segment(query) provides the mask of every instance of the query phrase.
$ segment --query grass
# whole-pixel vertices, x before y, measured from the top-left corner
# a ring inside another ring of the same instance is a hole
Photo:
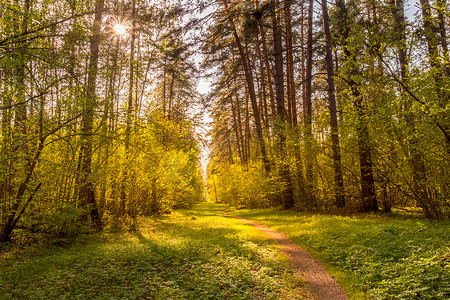
[[[168,216],[142,219],[138,231],[125,233],[107,233],[86,235],[65,243],[61,240],[44,247],[28,247],[24,249],[14,248],[0,253],[0,299],[274,299],[303,298],[302,283],[294,278],[292,270],[287,267],[286,260],[268,238],[256,229],[238,220],[222,216],[219,210],[225,208],[219,205],[203,203],[191,210],[179,211]]]
[[[275,209],[263,210],[236,210],[231,213],[262,223],[288,235],[294,242],[305,247],[311,251],[313,255],[327,265],[332,275],[336,276],[352,299],[368,298],[373,299],[450,299],[450,221],[436,222],[423,219],[371,214],[349,217],[320,214],[307,214]]]

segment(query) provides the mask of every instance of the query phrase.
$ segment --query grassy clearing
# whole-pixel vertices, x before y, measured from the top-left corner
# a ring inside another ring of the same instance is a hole
[[[219,211],[223,206],[202,203],[193,210],[177,212],[167,216],[142,220],[139,231],[119,234],[97,234],[84,236],[63,246],[52,244],[47,247],[37,247],[0,253],[0,299],[282,299],[302,297],[301,283],[293,277],[292,270],[286,267],[286,259],[281,256],[270,240],[256,229],[235,219],[223,217]]]
[[[450,299],[450,222],[436,222],[415,218],[406,218],[399,216],[388,216],[372,214],[349,217],[316,214],[312,215],[274,209],[264,210],[235,210],[233,214],[248,218],[264,224],[288,235],[294,242],[305,247],[311,251],[315,257],[326,263],[330,268],[331,273],[339,279],[352,298],[359,299],[365,297],[373,299]]]

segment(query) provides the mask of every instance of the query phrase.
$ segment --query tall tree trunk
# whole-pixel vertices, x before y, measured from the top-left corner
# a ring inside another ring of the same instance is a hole
[[[439,30],[440,36],[440,42],[442,49],[444,60],[445,67],[447,76],[450,76],[450,55],[448,47],[446,29],[446,24],[448,24],[448,21],[446,22],[444,14],[446,11],[446,0],[436,0],[437,11],[438,15]],[[448,17],[448,11],[447,13],[447,19]]]
[[[230,97],[230,101],[232,113],[233,120],[234,126],[233,126],[235,130],[236,142],[238,150],[238,154],[241,162],[243,162],[244,161],[241,149],[241,130],[239,125],[238,125],[236,109],[234,103],[233,97],[231,95]]]
[[[234,38],[238,49],[242,64],[244,70],[245,78],[247,85],[256,127],[256,131],[262,157],[262,158],[266,172],[270,172],[270,166],[269,161],[267,157],[267,152],[262,129],[260,116],[257,102],[255,89],[253,80],[253,76],[251,66],[250,68],[248,57],[243,48],[233,20],[229,12],[227,0],[222,0],[226,13],[228,17],[228,21],[231,26]]]
[[[274,46],[275,68],[275,89],[276,95],[275,95],[277,110],[277,123],[274,125],[279,127],[278,134],[283,134],[284,123],[287,119],[284,98],[284,85],[283,62],[283,54],[281,32],[279,16],[278,9],[278,1],[274,0],[272,1],[273,7],[271,13],[272,27]]]
[[[32,200],[36,192],[40,189],[41,183],[38,184],[30,193],[27,200],[23,201],[30,184],[36,166],[38,162],[43,149],[44,149],[44,143],[47,136],[44,136],[43,131],[43,118],[44,100],[41,96],[41,103],[39,123],[39,133],[38,144],[34,155],[31,159],[27,160],[27,165],[24,169],[26,170],[25,176],[18,189],[15,196],[14,201],[9,211],[5,222],[0,230],[0,242],[4,242],[9,241],[14,229],[18,221],[25,211],[27,207]]]
[[[247,90],[246,88],[245,97],[245,145],[246,152],[245,154],[246,158],[246,162],[248,162],[250,160],[251,156],[250,139],[251,139],[250,132],[250,125],[249,106],[249,95]]]
[[[175,78],[175,73],[173,70],[171,74],[171,79],[170,83],[169,92],[168,111],[168,118],[170,121],[171,117],[173,102],[173,93]]]
[[[1,109],[2,116],[1,133],[2,138],[0,148],[0,200],[0,224],[6,224],[10,212],[11,204],[11,197],[12,191],[11,182],[12,178],[11,161],[11,140],[12,126],[11,109],[9,108],[12,104],[11,99],[8,95],[9,89],[6,83],[7,75],[3,70],[0,70],[0,83],[2,90],[0,91],[0,95],[3,100],[2,104],[4,109]],[[6,239],[5,240],[9,239],[9,235]]]
[[[241,143],[242,155],[243,162],[246,164],[248,161],[247,155],[246,154],[246,150],[247,148],[245,142],[245,138],[243,137],[242,130],[241,112],[239,100],[238,96],[236,96],[236,105],[237,121],[238,131],[241,138],[240,139]]]
[[[111,147],[110,134],[111,129],[110,122],[111,118],[113,114],[112,110],[115,97],[116,78],[118,67],[118,62],[119,45],[120,39],[117,35],[116,42],[114,47],[114,51],[111,57],[111,64],[109,78],[107,85],[106,98],[104,102],[104,114],[102,117],[101,128],[101,132],[102,138],[106,139],[106,145],[100,156],[104,164],[104,165],[108,165],[110,153],[110,145]],[[100,183],[100,194],[98,204],[99,214],[101,218],[103,214],[106,204],[106,196],[108,179],[110,175],[105,173]]]
[[[263,121],[266,133],[266,134],[270,139],[269,122],[269,116],[267,102],[266,84],[265,80],[266,76],[263,56],[261,52],[261,43],[258,43],[257,48],[257,53],[259,61],[260,73],[260,81],[261,93],[261,97],[260,101],[262,102],[262,115],[264,115]]]
[[[128,184],[128,170],[130,150],[130,139],[132,123],[133,115],[133,102],[134,74],[134,67],[135,63],[134,59],[135,51],[136,27],[136,20],[135,16],[136,12],[136,4],[134,0],[132,3],[132,12],[131,16],[132,22],[131,32],[130,52],[129,75],[128,98],[126,120],[126,127],[124,143],[125,149],[125,154],[122,177],[118,215],[123,216],[126,212],[126,201],[127,197],[126,192],[126,188]]]
[[[92,29],[92,36],[90,40],[90,53],[88,69],[88,75],[86,91],[86,100],[83,107],[83,113],[81,133],[82,139],[82,143],[80,153],[81,165],[80,163],[81,170],[79,196],[80,201],[83,206],[89,209],[90,216],[93,223],[97,228],[101,228],[101,222],[98,211],[96,202],[93,182],[92,163],[93,140],[92,140],[94,116],[96,105],[97,107],[96,90],[96,83],[98,67],[99,48],[100,42],[102,15],[104,4],[104,0],[96,0],[95,5],[95,14],[94,23]]]
[[[305,113],[305,109],[306,85],[306,78],[305,53],[305,49],[304,28],[304,4],[305,0],[301,0],[301,26],[300,30],[301,48],[301,82],[302,98],[303,110],[303,114]]]
[[[371,148],[367,117],[365,109],[363,105],[363,97],[360,92],[360,85],[353,79],[360,73],[357,67],[356,54],[350,50],[353,46],[348,45],[348,39],[350,32],[348,13],[344,0],[337,0],[336,5],[338,8],[338,25],[341,31],[341,43],[344,53],[344,59],[347,60],[349,68],[348,72],[347,81],[350,87],[353,98],[353,103],[357,116],[357,126],[356,124],[358,147],[358,153],[360,165],[360,178],[361,190],[362,210],[367,211],[378,211],[373,171]]]
[[[261,42],[263,53],[262,52],[264,62],[266,78],[267,78],[267,84],[269,95],[269,100],[271,109],[273,126],[274,125],[275,127],[276,121],[276,110],[275,99],[272,82],[271,65],[270,67],[268,52],[266,39],[265,32],[263,25],[260,21],[258,25]],[[255,1],[256,5],[256,8],[258,8],[258,0]]]
[[[273,0],[272,5],[271,16],[274,45],[275,67],[275,85],[277,112],[276,124],[274,124],[276,135],[277,133],[279,148],[278,150],[279,160],[281,164],[280,169],[280,174],[284,182],[286,182],[287,186],[282,196],[281,201],[285,208],[289,208],[294,205],[294,201],[291,181],[289,167],[286,163],[286,151],[285,146],[286,138],[285,133],[285,128],[287,117],[284,98],[284,83],[282,45],[282,41],[280,23],[279,4],[277,0]]]
[[[313,59],[312,61],[313,49],[312,50],[313,42],[313,6],[314,2],[313,0],[309,0],[308,13],[307,36],[306,59],[305,93],[303,96],[303,114],[305,130],[306,150],[306,179],[308,187],[312,190],[313,180],[314,182],[313,173],[313,152],[312,147],[313,143],[312,126],[312,67]]]
[[[337,107],[335,94],[334,73],[332,51],[332,45],[327,4],[327,0],[322,0],[322,5],[323,27],[325,35],[325,54],[327,74],[328,92],[328,98],[330,114],[330,131],[331,135],[333,158],[335,192],[335,202],[337,207],[345,207],[345,199],[342,168],[340,144],[339,135],[337,113]]]
[[[288,103],[290,103],[291,110],[290,111],[290,119],[293,127],[297,127],[297,110],[295,86],[294,64],[293,51],[292,23],[291,10],[291,2],[288,0],[284,0],[285,10],[286,44],[286,63],[287,85]]]
[[[28,156],[29,148],[27,138],[28,129],[27,118],[27,105],[25,100],[26,90],[26,86],[25,82],[26,76],[26,60],[27,46],[23,43],[19,43],[16,45],[17,49],[17,54],[15,58],[16,61],[14,70],[17,81],[16,90],[16,97],[14,131],[15,135],[14,143],[20,144],[20,154],[24,174],[28,174]],[[16,24],[16,28],[18,32],[27,32],[28,26],[28,21],[30,6],[30,0],[25,0],[21,21],[21,24]],[[20,2],[16,0],[18,7],[20,7]]]
[[[167,71],[166,58],[164,58],[163,76],[163,88],[162,92],[163,104],[163,117],[166,117],[166,83]]]

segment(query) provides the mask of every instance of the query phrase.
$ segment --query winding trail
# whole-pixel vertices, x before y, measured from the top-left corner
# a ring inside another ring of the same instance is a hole
[[[348,298],[342,288],[330,274],[329,274],[321,263],[314,259],[308,251],[294,243],[283,234],[266,226],[238,216],[227,215],[227,213],[222,211],[223,215],[241,220],[259,229],[268,235],[287,256],[290,260],[291,266],[294,270],[296,275],[306,282],[308,288],[315,299],[324,300],[343,300]]]

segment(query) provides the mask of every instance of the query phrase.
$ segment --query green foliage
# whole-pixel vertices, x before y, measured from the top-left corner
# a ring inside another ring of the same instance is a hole
[[[195,85],[196,69],[189,56],[191,52],[182,37],[174,32],[184,14],[183,7],[170,1],[157,5],[136,1],[135,23],[139,30],[139,37],[132,48],[129,37],[115,35],[113,28],[117,22],[122,22],[127,26],[132,24],[131,3],[104,1],[110,12],[103,15],[99,45],[94,47],[95,35],[94,17],[101,14],[93,11],[100,1],[0,1],[1,20],[0,25],[0,101],[1,111],[0,134],[0,241],[14,239],[14,227],[61,237],[73,236],[85,231],[86,224],[101,227],[100,219],[103,214],[108,221],[103,225],[132,230],[136,216],[169,212],[176,207],[189,207],[200,199],[203,185],[199,167],[199,151],[194,136],[195,128],[192,103],[196,100]],[[164,58],[158,55],[165,51],[154,40],[164,40],[154,36],[165,36],[171,43]],[[159,88],[162,81],[167,88],[163,97]],[[170,93],[167,82],[170,76]]]
[[[85,209],[78,208],[71,204],[64,204],[62,207],[54,208],[54,211],[48,211],[48,208],[39,214],[34,209],[35,215],[26,217],[22,222],[23,226],[25,226],[36,232],[42,232],[50,234],[51,237],[64,238],[73,237],[83,233],[86,233],[90,231],[83,218],[86,214]]]
[[[363,291],[372,299],[447,299],[450,295],[450,266],[449,262],[450,228],[450,222],[436,222],[420,219],[405,218],[400,216],[382,217],[378,215],[362,215],[351,217],[297,214],[293,212],[272,209],[255,211],[238,210],[232,213],[253,219],[287,234],[297,243],[310,249],[316,257],[328,264],[350,294],[358,295],[358,291]]]
[[[202,203],[191,210],[178,212],[169,216],[140,219],[139,230],[131,233],[111,234],[105,233],[79,237],[69,245],[64,247],[53,245],[36,250],[30,249],[0,253],[0,299],[40,299],[45,298],[76,299],[108,299],[112,298],[139,299],[285,299],[291,296],[301,297],[304,293],[298,288],[302,286],[293,276],[293,271],[285,267],[286,259],[281,256],[279,251],[265,235],[255,228],[245,225],[241,221],[223,216],[219,211],[223,206]]]
[[[247,165],[237,163],[227,166],[221,166],[225,169],[209,176],[208,184],[209,200],[214,202],[216,198],[218,202],[229,204],[237,207],[258,208],[265,208],[273,206],[277,203],[276,200],[281,194],[284,187],[280,184],[280,180],[278,176],[265,174],[263,167],[260,163],[251,163]]]

